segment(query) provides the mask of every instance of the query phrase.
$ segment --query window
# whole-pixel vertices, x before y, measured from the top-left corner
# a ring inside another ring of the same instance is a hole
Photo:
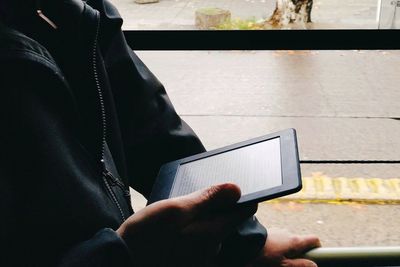
[[[257,29],[368,29],[394,29],[400,26],[399,15],[400,1],[386,0],[343,0],[339,1],[329,0],[306,0],[296,1],[298,4],[293,4],[292,0],[111,0],[118,8],[124,18],[124,29],[129,30],[185,30],[208,29],[242,29],[246,30]]]
[[[297,128],[299,137],[302,166],[303,177],[314,183],[308,188],[324,188],[314,202],[307,198],[259,204],[258,218],[267,226],[285,228],[301,234],[315,233],[320,236],[324,246],[394,246],[400,243],[400,235],[396,225],[400,218],[398,191],[393,198],[379,199],[387,193],[378,194],[379,189],[386,190],[388,180],[400,188],[400,166],[399,162],[400,140],[399,70],[400,62],[399,44],[396,39],[400,25],[400,2],[385,0],[335,1],[331,0],[314,0],[311,12],[311,23],[304,22],[304,5],[293,23],[287,22],[294,17],[289,14],[284,25],[270,26],[267,22],[274,13],[277,3],[290,2],[281,0],[162,0],[148,4],[140,4],[132,0],[112,0],[125,19],[124,28],[128,42],[164,85],[179,114],[194,128],[209,150],[289,127]],[[230,15],[216,26],[204,27],[196,26],[196,12],[200,10],[211,18],[213,14]],[[344,195],[338,196],[332,193],[337,182],[351,193],[350,201],[346,202]],[[370,199],[353,194],[362,187]],[[342,161],[342,164],[320,164],[328,161]],[[295,29],[292,31],[278,31],[269,29]],[[241,29],[246,31],[223,31]]]
[[[297,128],[300,150],[300,159],[306,160],[397,160],[400,147],[400,126],[399,122],[400,108],[398,102],[400,98],[398,68],[400,64],[400,52],[391,50],[379,51],[341,51],[337,50],[323,51],[318,50],[300,51],[137,51],[138,55],[163,83],[179,114],[193,127],[209,150],[290,127]],[[397,223],[400,219],[399,206],[378,198],[379,194],[352,195],[354,201],[346,203],[343,198],[339,201],[328,192],[333,188],[325,187],[318,194],[319,203],[307,203],[307,199],[281,202],[268,202],[260,204],[258,216],[263,223],[271,227],[286,228],[301,234],[314,233],[320,236],[324,246],[397,246],[400,240]],[[400,164],[302,164],[303,181],[309,179],[324,183],[330,179],[346,179],[350,182],[344,186],[342,190],[354,190],[350,187],[364,186],[363,182],[378,178],[377,183],[400,177]],[[366,196],[370,197],[369,202],[361,199]]]

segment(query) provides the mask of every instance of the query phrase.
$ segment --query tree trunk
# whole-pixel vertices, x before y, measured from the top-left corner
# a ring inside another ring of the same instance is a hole
[[[311,13],[313,4],[313,0],[277,0],[276,5],[274,12],[268,21],[271,25],[276,26],[284,26],[289,24],[298,23],[311,23]]]

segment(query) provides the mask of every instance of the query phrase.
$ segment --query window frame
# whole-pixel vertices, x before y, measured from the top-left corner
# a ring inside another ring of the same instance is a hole
[[[379,30],[375,29],[367,30],[364,29],[360,30],[351,29],[349,30],[242,30],[176,30],[172,31],[168,30],[128,30],[124,31],[125,36],[130,47],[134,50],[244,50],[396,50],[400,49],[400,44],[399,37],[400,30]]]

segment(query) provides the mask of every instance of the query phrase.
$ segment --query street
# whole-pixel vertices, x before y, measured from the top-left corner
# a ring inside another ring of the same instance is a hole
[[[142,52],[138,54],[164,85],[177,111],[196,131],[208,150],[213,149],[290,127],[297,129],[301,160],[399,160],[400,142],[400,108],[398,102],[400,98],[399,81],[400,51],[200,51],[156,51]],[[400,235],[397,223],[400,218],[400,204],[368,204],[361,201],[311,204],[298,201],[261,203],[257,216],[268,227],[286,228],[297,233],[317,233],[325,246],[399,245]],[[331,177],[388,179],[400,177],[400,164],[358,164],[320,165],[308,164],[302,166],[302,177],[309,177],[318,174]],[[135,197],[134,203],[140,207],[145,204]]]

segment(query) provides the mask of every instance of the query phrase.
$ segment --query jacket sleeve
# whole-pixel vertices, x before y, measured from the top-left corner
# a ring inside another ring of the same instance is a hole
[[[0,146],[2,150],[0,157],[0,238],[2,246],[0,261],[0,266],[61,266],[65,267],[86,266],[110,266],[123,267],[132,266],[131,255],[123,240],[112,230],[104,227],[118,228],[119,224],[118,220],[114,220],[110,211],[112,206],[108,204],[107,196],[102,194],[98,183],[98,176],[92,171],[85,151],[74,138],[74,119],[67,114],[71,108],[70,97],[65,92],[57,79],[47,71],[42,71],[42,65],[28,63],[14,64],[0,61],[0,87],[1,93],[0,118],[3,126],[0,132]],[[21,72],[24,76],[21,80]]]
[[[206,151],[204,147],[194,132],[177,114],[163,86],[129,47],[126,43],[123,33],[119,32],[112,42],[108,55],[105,59],[118,115],[127,165],[128,178],[131,186],[140,192],[147,198],[150,194],[154,181],[162,164],[181,158]]]
[[[111,229],[105,228],[96,233],[96,235],[89,240],[78,244],[65,254],[60,262],[59,267],[69,267],[94,266],[99,267],[103,266],[105,267],[112,266],[123,267],[134,266],[133,260],[128,248],[123,240]]]

